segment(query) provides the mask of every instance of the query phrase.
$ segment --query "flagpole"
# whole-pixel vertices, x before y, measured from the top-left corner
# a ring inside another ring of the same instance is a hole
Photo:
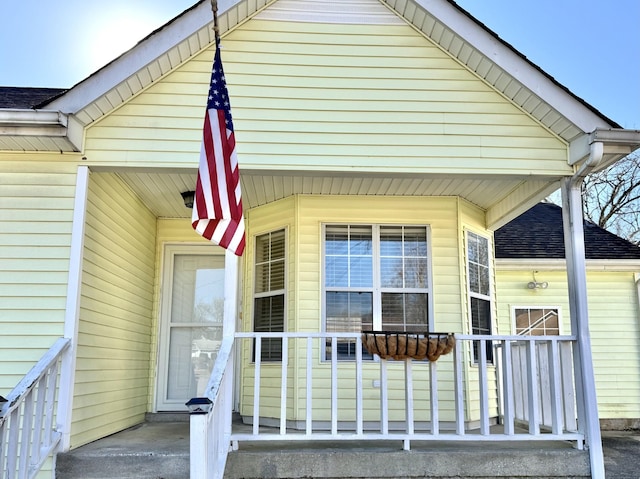
[[[216,45],[217,46],[218,45],[218,41],[220,37],[219,31],[218,16],[217,14],[218,10],[218,4],[217,0],[211,0],[211,6],[214,22],[214,27],[213,27]]]

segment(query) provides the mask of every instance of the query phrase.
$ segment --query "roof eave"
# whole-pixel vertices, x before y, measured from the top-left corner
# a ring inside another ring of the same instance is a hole
[[[22,138],[38,137],[63,139],[68,141],[70,151],[81,151],[83,133],[83,129],[72,116],[53,110],[13,109],[0,109],[0,134],[4,137],[12,137],[18,141]]]
[[[467,43],[473,46],[476,50],[541,98],[569,121],[584,132],[587,133],[599,128],[620,128],[620,125],[608,118],[586,102],[575,95],[493,32],[452,0],[443,1],[435,0],[412,0]],[[415,14],[409,13],[408,0],[383,0],[391,7],[406,18]]]
[[[76,113],[127,79],[176,45],[183,41],[195,32],[212,22],[212,16],[210,3],[204,0],[200,2],[184,12],[174,19],[149,35],[132,48],[99,70],[77,84],[65,93],[47,103],[45,107],[68,113]],[[219,0],[219,9],[224,11],[242,0]]]

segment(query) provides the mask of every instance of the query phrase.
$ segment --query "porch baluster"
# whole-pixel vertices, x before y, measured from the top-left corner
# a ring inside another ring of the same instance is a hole
[[[479,359],[478,366],[479,391],[480,397],[480,412],[481,416],[480,421],[480,431],[482,435],[490,435],[489,412],[488,385],[487,372],[486,339],[480,339],[478,342]]]
[[[363,345],[361,337],[356,338],[356,361],[355,365],[356,369],[356,435],[363,435],[363,394],[362,351]]]
[[[536,346],[534,341],[527,341],[526,347],[527,359],[527,379],[528,401],[529,423],[529,433],[533,435],[538,435],[540,432],[539,419],[539,394],[537,376],[537,361]]]
[[[465,426],[464,421],[465,417],[464,408],[463,370],[462,360],[463,358],[462,344],[460,342],[456,342],[453,352],[454,358],[454,377],[455,399],[455,408],[456,434],[463,437],[465,433]]]
[[[254,384],[253,425],[252,430],[254,435],[258,435],[259,431],[260,400],[260,387],[261,365],[261,349],[262,337],[257,334],[255,341],[254,380]]]
[[[338,403],[338,371],[337,364],[338,362],[337,337],[333,336],[331,339],[331,431],[332,435],[337,435]]]
[[[429,364],[429,375],[430,397],[431,430],[432,435],[439,435],[439,413],[438,390],[437,367],[437,362],[432,360]]]
[[[282,377],[281,384],[281,399],[280,422],[280,434],[286,434],[287,400],[287,385],[288,353],[288,337],[282,337],[282,352],[281,373]]]
[[[548,361],[550,365],[548,373],[549,375],[551,401],[552,431],[553,434],[561,434],[563,426],[562,415],[562,396],[561,392],[559,355],[558,344],[557,340],[551,340],[548,349]]]
[[[312,430],[313,413],[312,408],[312,386],[313,382],[312,371],[312,345],[313,338],[310,336],[307,337],[306,368],[306,430],[305,428],[306,435],[312,435]]]
[[[503,425],[504,429],[503,433],[506,435],[515,435],[515,429],[514,394],[513,375],[512,352],[512,341],[506,340],[502,342],[502,360],[503,382]]]
[[[387,366],[387,359],[380,359],[380,392],[381,414],[381,423],[380,425],[382,434],[388,434],[388,399]]]
[[[404,360],[405,378],[405,399],[406,421],[405,430],[407,434],[412,435],[414,434],[414,411],[413,390],[414,388],[413,383],[412,360],[409,358]],[[405,439],[403,443],[403,450],[410,450],[410,439]]]

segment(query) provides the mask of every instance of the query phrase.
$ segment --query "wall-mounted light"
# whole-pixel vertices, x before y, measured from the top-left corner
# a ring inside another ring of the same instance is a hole
[[[193,191],[186,191],[181,193],[185,206],[185,207],[189,208],[193,208],[195,192]]]
[[[548,282],[538,282],[535,275],[536,271],[534,271],[533,274],[533,281],[527,283],[527,288],[530,289],[546,289],[548,286]]]

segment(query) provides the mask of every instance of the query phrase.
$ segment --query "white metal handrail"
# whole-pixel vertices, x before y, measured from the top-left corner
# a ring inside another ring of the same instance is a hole
[[[56,393],[59,382],[59,368],[62,356],[70,345],[70,339],[60,338],[27,374],[9,394],[6,402],[0,405],[0,479],[31,479],[35,477],[48,457],[57,448],[62,434],[56,430],[55,409]]]
[[[563,411],[576,411],[566,405],[567,398],[575,398],[573,381],[563,381],[557,371],[572,371],[571,358],[565,355],[560,365],[559,345],[567,345],[570,349],[576,340],[573,336],[530,336],[456,335],[456,346],[453,355],[441,357],[437,362],[404,360],[404,378],[405,418],[400,430],[390,427],[389,412],[389,360],[363,361],[361,333],[269,333],[239,332],[234,335],[239,340],[255,340],[252,431],[232,434],[232,441],[301,440],[401,440],[405,449],[409,449],[411,440],[468,441],[573,440],[581,448],[585,437],[562,417]],[[263,366],[259,350],[262,338],[279,338],[283,340],[282,348],[279,426],[275,432],[260,431],[261,389],[261,370]],[[318,358],[313,356],[314,341],[320,341],[319,348],[323,349],[327,339],[335,352],[337,339],[349,339],[357,343],[355,361],[339,361],[336,354],[319,366],[330,369],[330,402],[330,424],[317,427],[313,420],[313,389],[314,365]],[[306,362],[306,395],[306,418],[304,426],[293,430],[287,427],[287,377],[291,374],[289,366],[289,352],[293,350],[299,359]],[[380,387],[380,421],[375,430],[364,427],[363,412],[363,368],[379,367]],[[414,407],[414,368],[426,368],[429,379],[429,425],[426,431],[417,431]],[[355,376],[355,408],[352,421],[338,423],[338,385],[341,375],[351,367],[355,369],[348,378]],[[539,392],[545,387],[551,387],[550,406],[553,410],[550,429],[541,428]],[[537,345],[550,344],[548,355],[550,366],[546,370],[552,380],[540,379]],[[446,406],[456,409],[453,425],[443,422],[440,417],[444,402],[441,397],[454,397]],[[527,417],[516,417],[515,399],[518,393],[521,407],[527,407]],[[471,427],[465,419],[468,415],[469,404],[473,404],[478,416]],[[487,345],[500,346],[501,355],[494,354],[493,362],[487,358]],[[442,389],[438,381],[453,383],[453,391]],[[526,384],[525,397],[518,374],[523,371]],[[477,359],[473,360],[473,342],[478,344]],[[514,357],[520,361],[514,377]],[[503,423],[501,428],[491,428],[499,419]],[[294,340],[301,340],[307,344],[292,346]],[[522,347],[530,353],[523,356],[519,354]],[[501,401],[494,400],[496,395],[501,396]],[[520,383],[514,387],[514,378]],[[498,402],[503,404],[501,412]]]
[[[574,383],[562,377],[573,373],[571,351],[576,341],[574,336],[530,336],[456,335],[456,347],[451,355],[443,356],[436,362],[407,360],[394,362],[386,360],[363,360],[363,347],[360,333],[272,333],[238,332],[232,337],[224,337],[206,392],[213,408],[206,414],[191,414],[191,479],[222,479],[229,449],[242,441],[295,440],[400,440],[407,451],[412,440],[431,441],[519,441],[543,440],[575,441],[580,449],[583,445],[584,434],[576,430],[567,418],[576,412],[566,403],[575,399]],[[251,432],[231,432],[231,421],[233,394],[233,351],[241,346],[244,340],[252,343],[254,364],[252,424]],[[268,364],[281,369],[279,423],[277,428],[260,428],[262,369],[261,338],[278,338],[282,340],[282,361]],[[287,422],[287,393],[290,382],[290,350],[294,353],[306,376],[304,385],[306,417],[303,427],[289,428]],[[313,420],[314,368],[330,369],[330,422],[321,427]],[[380,419],[375,429],[365,423],[363,409],[364,397],[363,368],[379,368]],[[405,418],[400,428],[390,421],[389,377],[391,369],[397,375],[397,362],[404,369]],[[415,399],[414,379],[418,369],[426,369],[429,384],[428,401],[428,428],[418,430],[415,406]],[[346,371],[355,382],[355,408],[352,421],[338,421],[339,383]],[[335,353],[326,361],[313,354],[329,344],[332,351],[337,351],[338,340],[355,341],[355,361],[339,361]],[[539,391],[550,387],[551,428],[541,428]],[[441,420],[441,410],[452,406],[456,414],[452,425]],[[478,418],[473,427],[466,421],[471,403],[477,411]],[[542,372],[539,366],[540,353],[549,359],[549,367]],[[487,345],[495,346],[493,362],[487,358]],[[516,397],[521,408],[526,408],[528,416],[519,418]],[[493,427],[495,419],[502,419],[502,428]],[[477,352],[478,358],[474,359],[474,341],[478,344]],[[440,382],[449,384],[448,389],[440,387]],[[492,400],[496,393],[501,401]]]
[[[190,414],[190,479],[222,479],[231,442],[231,429],[233,390],[233,360],[234,338],[231,336],[223,338],[204,396],[210,402],[210,411]]]

